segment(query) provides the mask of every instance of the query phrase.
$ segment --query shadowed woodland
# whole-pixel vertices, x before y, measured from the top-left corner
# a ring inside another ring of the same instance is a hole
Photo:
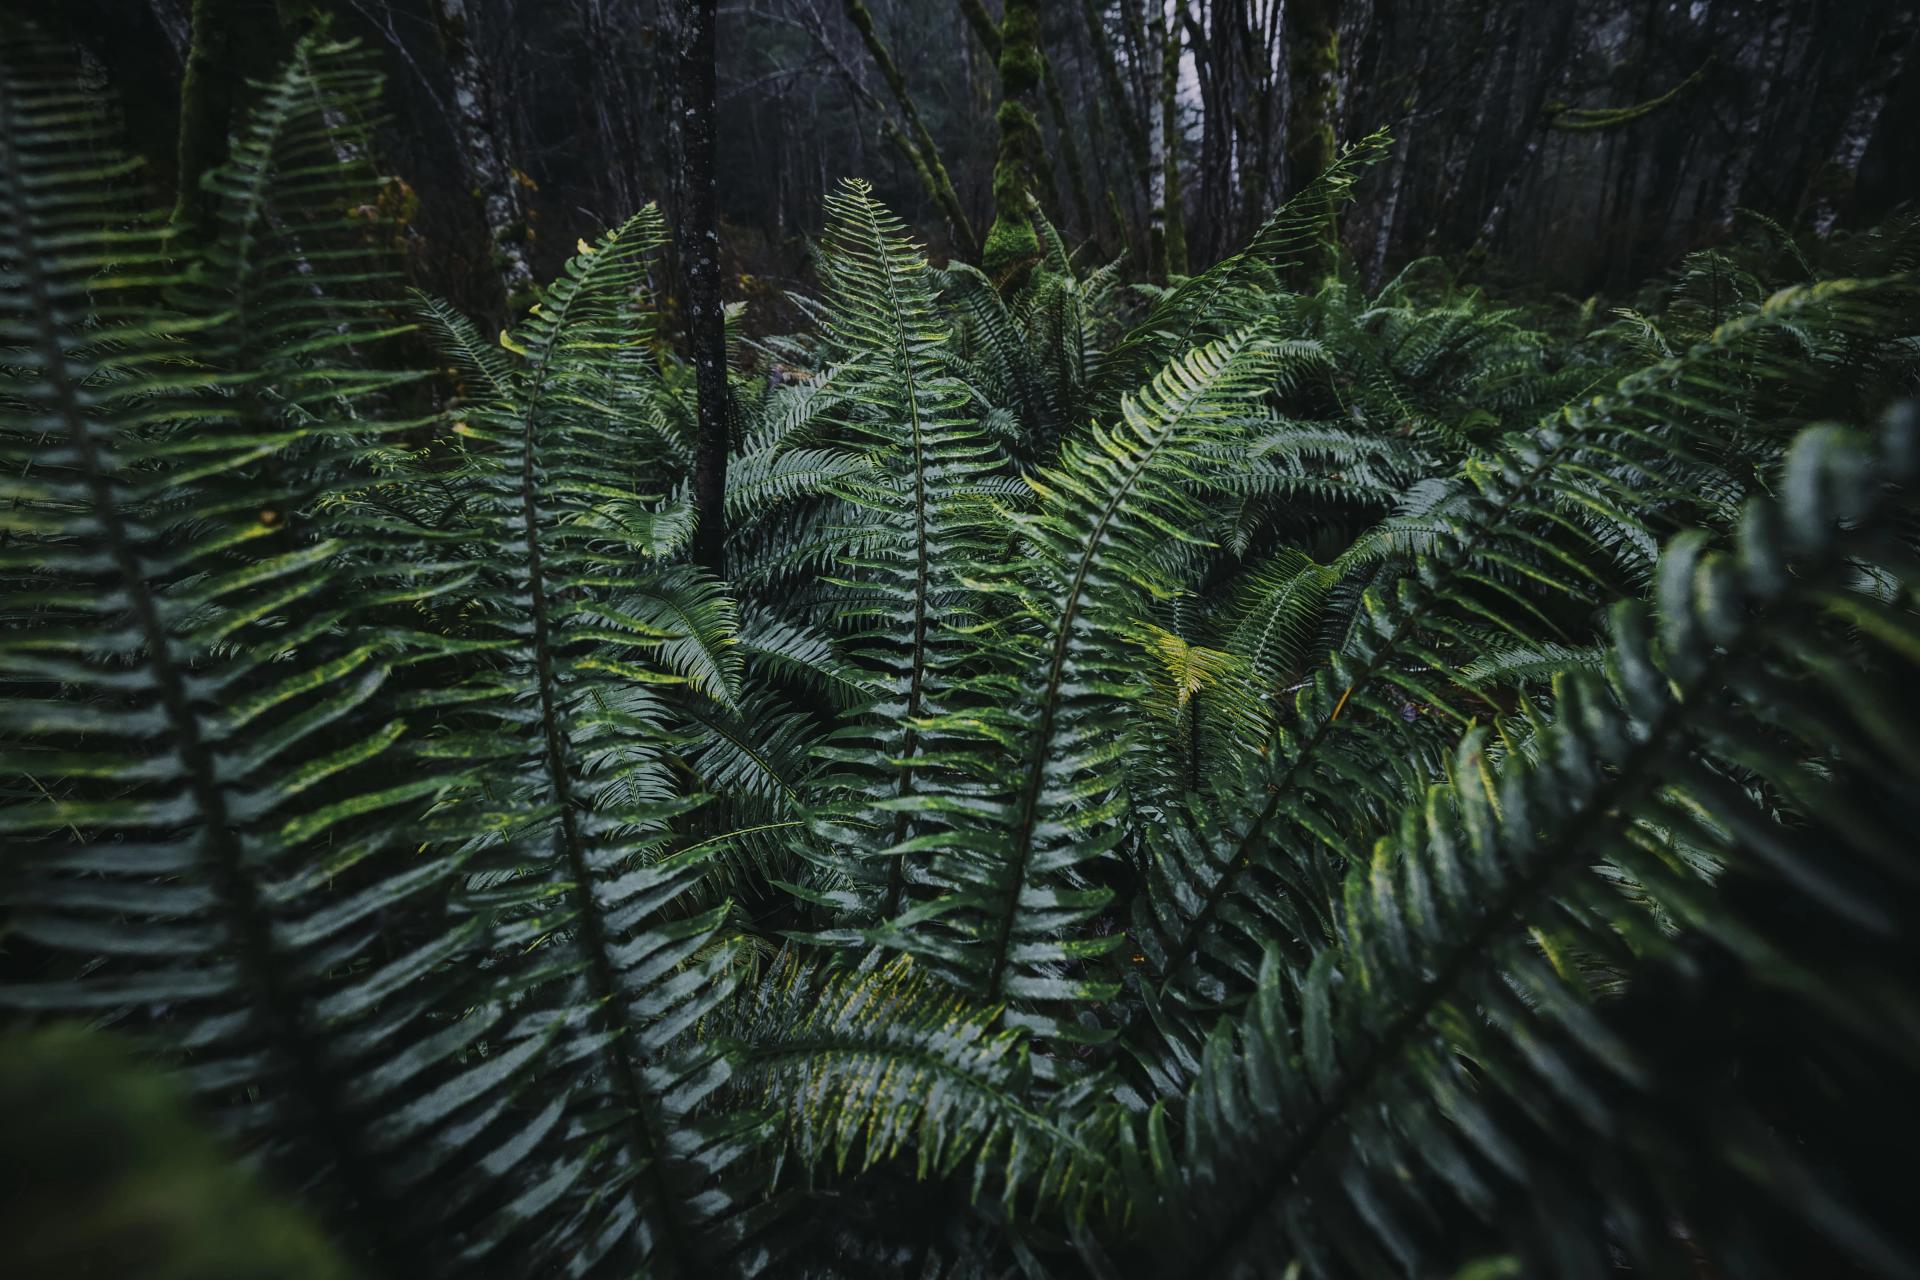
[[[1548,0],[16,0],[0,11],[0,1221],[10,1275],[1078,1279],[1920,1276],[1920,1236],[1898,1166],[1920,1139],[1909,1094],[1920,1065],[1920,211],[1920,10],[1893,0]]]

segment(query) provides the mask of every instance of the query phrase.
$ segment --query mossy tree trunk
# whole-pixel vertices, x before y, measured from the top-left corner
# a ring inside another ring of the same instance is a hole
[[[1330,166],[1336,153],[1336,108],[1339,55],[1339,0],[1287,0],[1285,17],[1290,87],[1286,128],[1286,162],[1288,190],[1295,193]]]
[[[1161,131],[1161,235],[1156,269],[1163,278],[1188,273],[1188,260],[1180,157],[1182,137],[1179,115],[1178,94],[1184,23],[1169,20],[1162,0],[1155,0],[1154,30],[1161,52],[1160,99]],[[1175,5],[1184,6],[1186,0],[1171,0]]]
[[[1051,59],[1042,43],[1037,41],[1046,101],[1068,177],[1076,211],[1086,235],[1093,236],[1097,229],[1095,207],[1090,197],[1079,148],[1073,137],[1073,121]],[[961,10],[969,25],[990,56],[997,60],[1002,46],[999,32],[981,0],[960,0]]]
[[[1048,171],[1043,139],[1032,105],[1043,79],[1039,42],[1038,0],[1007,0],[1000,30],[1001,44],[998,65],[1002,96],[996,117],[999,129],[999,144],[992,185],[994,219],[982,251],[982,266],[989,276],[1002,281],[1018,274],[1039,255],[1039,241],[1028,212],[1028,196],[1044,191]]]
[[[963,253],[970,257],[978,257],[979,246],[946,167],[906,85],[904,77],[875,26],[873,17],[863,0],[843,0],[847,17],[859,34],[907,124],[909,158],[932,199],[947,220]]]
[[[231,133],[250,100],[248,81],[270,77],[286,42],[280,9],[270,0],[193,0],[190,21],[190,42],[182,80],[177,153],[177,198],[172,220],[179,229],[196,236],[206,233],[214,207],[203,186],[206,175],[226,161]]]

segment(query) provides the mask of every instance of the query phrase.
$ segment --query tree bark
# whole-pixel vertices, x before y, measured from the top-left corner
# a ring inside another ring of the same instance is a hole
[[[1336,118],[1339,57],[1339,0],[1287,0],[1284,19],[1288,52],[1289,90],[1285,159],[1289,196],[1300,191],[1333,163],[1336,153]],[[1338,253],[1338,210],[1329,205],[1322,234],[1334,260]],[[1303,265],[1296,278],[1297,287],[1307,288],[1315,270]]]
[[[982,264],[989,276],[1001,281],[1022,271],[1039,253],[1039,240],[1028,215],[1027,202],[1046,166],[1043,142],[1031,102],[1043,80],[1038,41],[1038,9],[1036,0],[1007,0],[1001,27],[1001,48],[998,66],[1002,97],[996,116],[999,127],[999,144],[993,179],[994,220],[983,249]]]
[[[1339,14],[1339,0],[1286,0],[1285,17],[1290,87],[1286,137],[1287,180],[1289,191],[1295,193],[1329,167],[1335,157]]]
[[[914,166],[931,196],[946,218],[964,253],[971,258],[979,255],[979,245],[932,137],[924,124],[897,64],[876,30],[871,13],[862,0],[843,0],[847,17],[858,32],[905,120],[913,147],[919,154]]]
[[[981,0],[958,0],[964,18],[991,58],[998,60],[1001,46],[999,30]]]
[[[507,160],[492,82],[472,43],[467,0],[434,0],[434,11],[454,88],[455,120],[462,148],[462,159],[474,193],[480,201],[490,245],[491,259],[502,286],[504,304],[509,318],[532,300],[533,276],[526,252],[527,218],[517,174]]]
[[[697,522],[693,550],[694,560],[718,578],[726,573],[725,487],[730,440],[728,374],[721,300],[715,164],[716,69],[715,62],[715,0],[682,0],[676,112],[671,131],[682,188],[677,233],[687,303],[689,352],[695,366],[699,427],[692,489]]]
[[[1120,130],[1135,166],[1144,177],[1149,161],[1149,145],[1146,130],[1139,119],[1119,69],[1097,0],[1082,0],[1083,14],[1092,51]]]
[[[227,160],[231,132],[250,100],[248,81],[271,76],[283,35],[277,10],[269,0],[193,0],[190,21],[190,42],[182,81],[177,153],[177,199],[172,219],[175,226],[199,238],[208,232],[215,205],[204,188],[204,177]]]
[[[1075,204],[1075,209],[1081,220],[1085,235],[1094,237],[1098,228],[1079,150],[1073,138],[1073,124],[1052,61],[1042,48],[1042,65],[1045,93]]]
[[[1180,156],[1182,135],[1179,122],[1178,91],[1183,42],[1183,22],[1168,21],[1163,0],[1153,0],[1156,7],[1155,29],[1161,48],[1160,105],[1161,121],[1161,158],[1164,169],[1161,181],[1163,216],[1162,252],[1158,267],[1163,278],[1188,273],[1188,258]],[[1174,4],[1184,8],[1185,0],[1173,0]]]
[[[1035,40],[1039,52],[1045,97],[1067,173],[1076,211],[1088,236],[1093,237],[1098,229],[1093,206],[1079,149],[1074,139],[1072,117],[1051,58],[1042,44]],[[999,33],[981,0],[960,0],[961,10],[969,26],[992,58],[999,59],[1002,44]]]

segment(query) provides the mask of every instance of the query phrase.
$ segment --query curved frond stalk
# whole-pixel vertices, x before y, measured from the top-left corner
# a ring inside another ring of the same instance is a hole
[[[823,818],[821,836],[830,843],[872,847],[887,869],[869,910],[884,919],[908,901],[910,843],[917,835],[911,799],[937,743],[926,740],[926,722],[939,710],[954,635],[966,621],[968,552],[961,497],[994,467],[991,447],[964,413],[965,394],[945,367],[946,330],[937,317],[926,261],[895,218],[872,200],[867,184],[849,180],[828,197],[829,224],[822,270],[830,286],[830,338],[843,355],[865,354],[845,392],[855,428],[871,436],[880,454],[881,478],[862,487],[862,518],[871,530],[850,579],[862,602],[842,615],[864,625],[850,641],[858,659],[882,673],[888,695],[848,727],[834,756],[844,765],[845,817]],[[879,880],[867,868],[849,866],[855,880]],[[868,726],[875,717],[883,727],[876,735]]]
[[[540,1065],[562,1102],[529,1145],[527,1201],[496,1220],[467,1257],[471,1265],[498,1251],[530,1253],[526,1264],[646,1266],[661,1274],[707,1275],[755,1270],[764,1262],[734,1199],[747,1117],[696,1114],[727,1076],[726,1056],[683,1032],[727,997],[734,967],[730,947],[714,945],[726,907],[694,908],[716,844],[673,855],[674,821],[700,802],[680,789],[667,763],[677,743],[659,690],[685,683],[728,706],[738,697],[733,608],[716,585],[681,568],[658,568],[608,532],[611,506],[642,498],[627,467],[622,407],[650,394],[649,317],[636,306],[649,256],[666,242],[661,216],[650,206],[573,259],[507,346],[523,363],[511,368],[506,399],[468,406],[464,420],[473,527],[460,535],[479,558],[477,597],[493,661],[473,674],[454,705],[458,728],[432,747],[474,769],[474,792],[448,811],[493,867],[494,897],[517,918],[524,953],[505,969],[505,981],[536,987],[533,1004],[566,1027]],[[565,1226],[524,1241],[527,1224],[553,1204],[570,1205]]]

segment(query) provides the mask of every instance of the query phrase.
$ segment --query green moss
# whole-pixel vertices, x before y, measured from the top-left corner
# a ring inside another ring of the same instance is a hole
[[[1039,256],[1040,248],[1037,234],[1030,222],[1024,219],[1014,222],[996,219],[989,231],[982,253],[982,266],[986,273],[996,280],[1016,276]]]
[[[999,63],[1003,84],[1022,94],[1029,93],[1040,87],[1043,75],[1043,67],[1037,50],[1030,46],[1024,47],[1009,45],[1005,49]]]
[[[1039,88],[1043,75],[1043,65],[1039,47],[1039,26],[1037,9],[1031,0],[1007,0],[1001,30],[1001,45],[998,66],[1004,96],[1014,98],[1027,96]]]
[[[176,1081],[143,1062],[128,1045],[112,1037],[74,1027],[56,1027],[0,1040],[0,1234],[6,1240],[6,1274],[19,1280],[69,1280],[73,1277],[141,1276],[159,1280],[347,1280],[351,1272],[304,1213],[275,1198],[197,1123]]]
[[[1635,121],[1681,98],[1701,83],[1716,61],[1710,57],[1701,67],[1669,91],[1645,102],[1621,108],[1574,108],[1561,101],[1550,102],[1544,110],[1549,127],[1572,131],[1592,131],[1617,127]]]
[[[1027,196],[1033,185],[1033,174],[1046,162],[1038,122],[1031,109],[1015,98],[1004,98],[995,115],[1000,133],[1000,146],[992,184],[995,217],[982,250],[982,268],[996,280],[1016,280],[1040,252],[1038,237],[1027,215]]]

